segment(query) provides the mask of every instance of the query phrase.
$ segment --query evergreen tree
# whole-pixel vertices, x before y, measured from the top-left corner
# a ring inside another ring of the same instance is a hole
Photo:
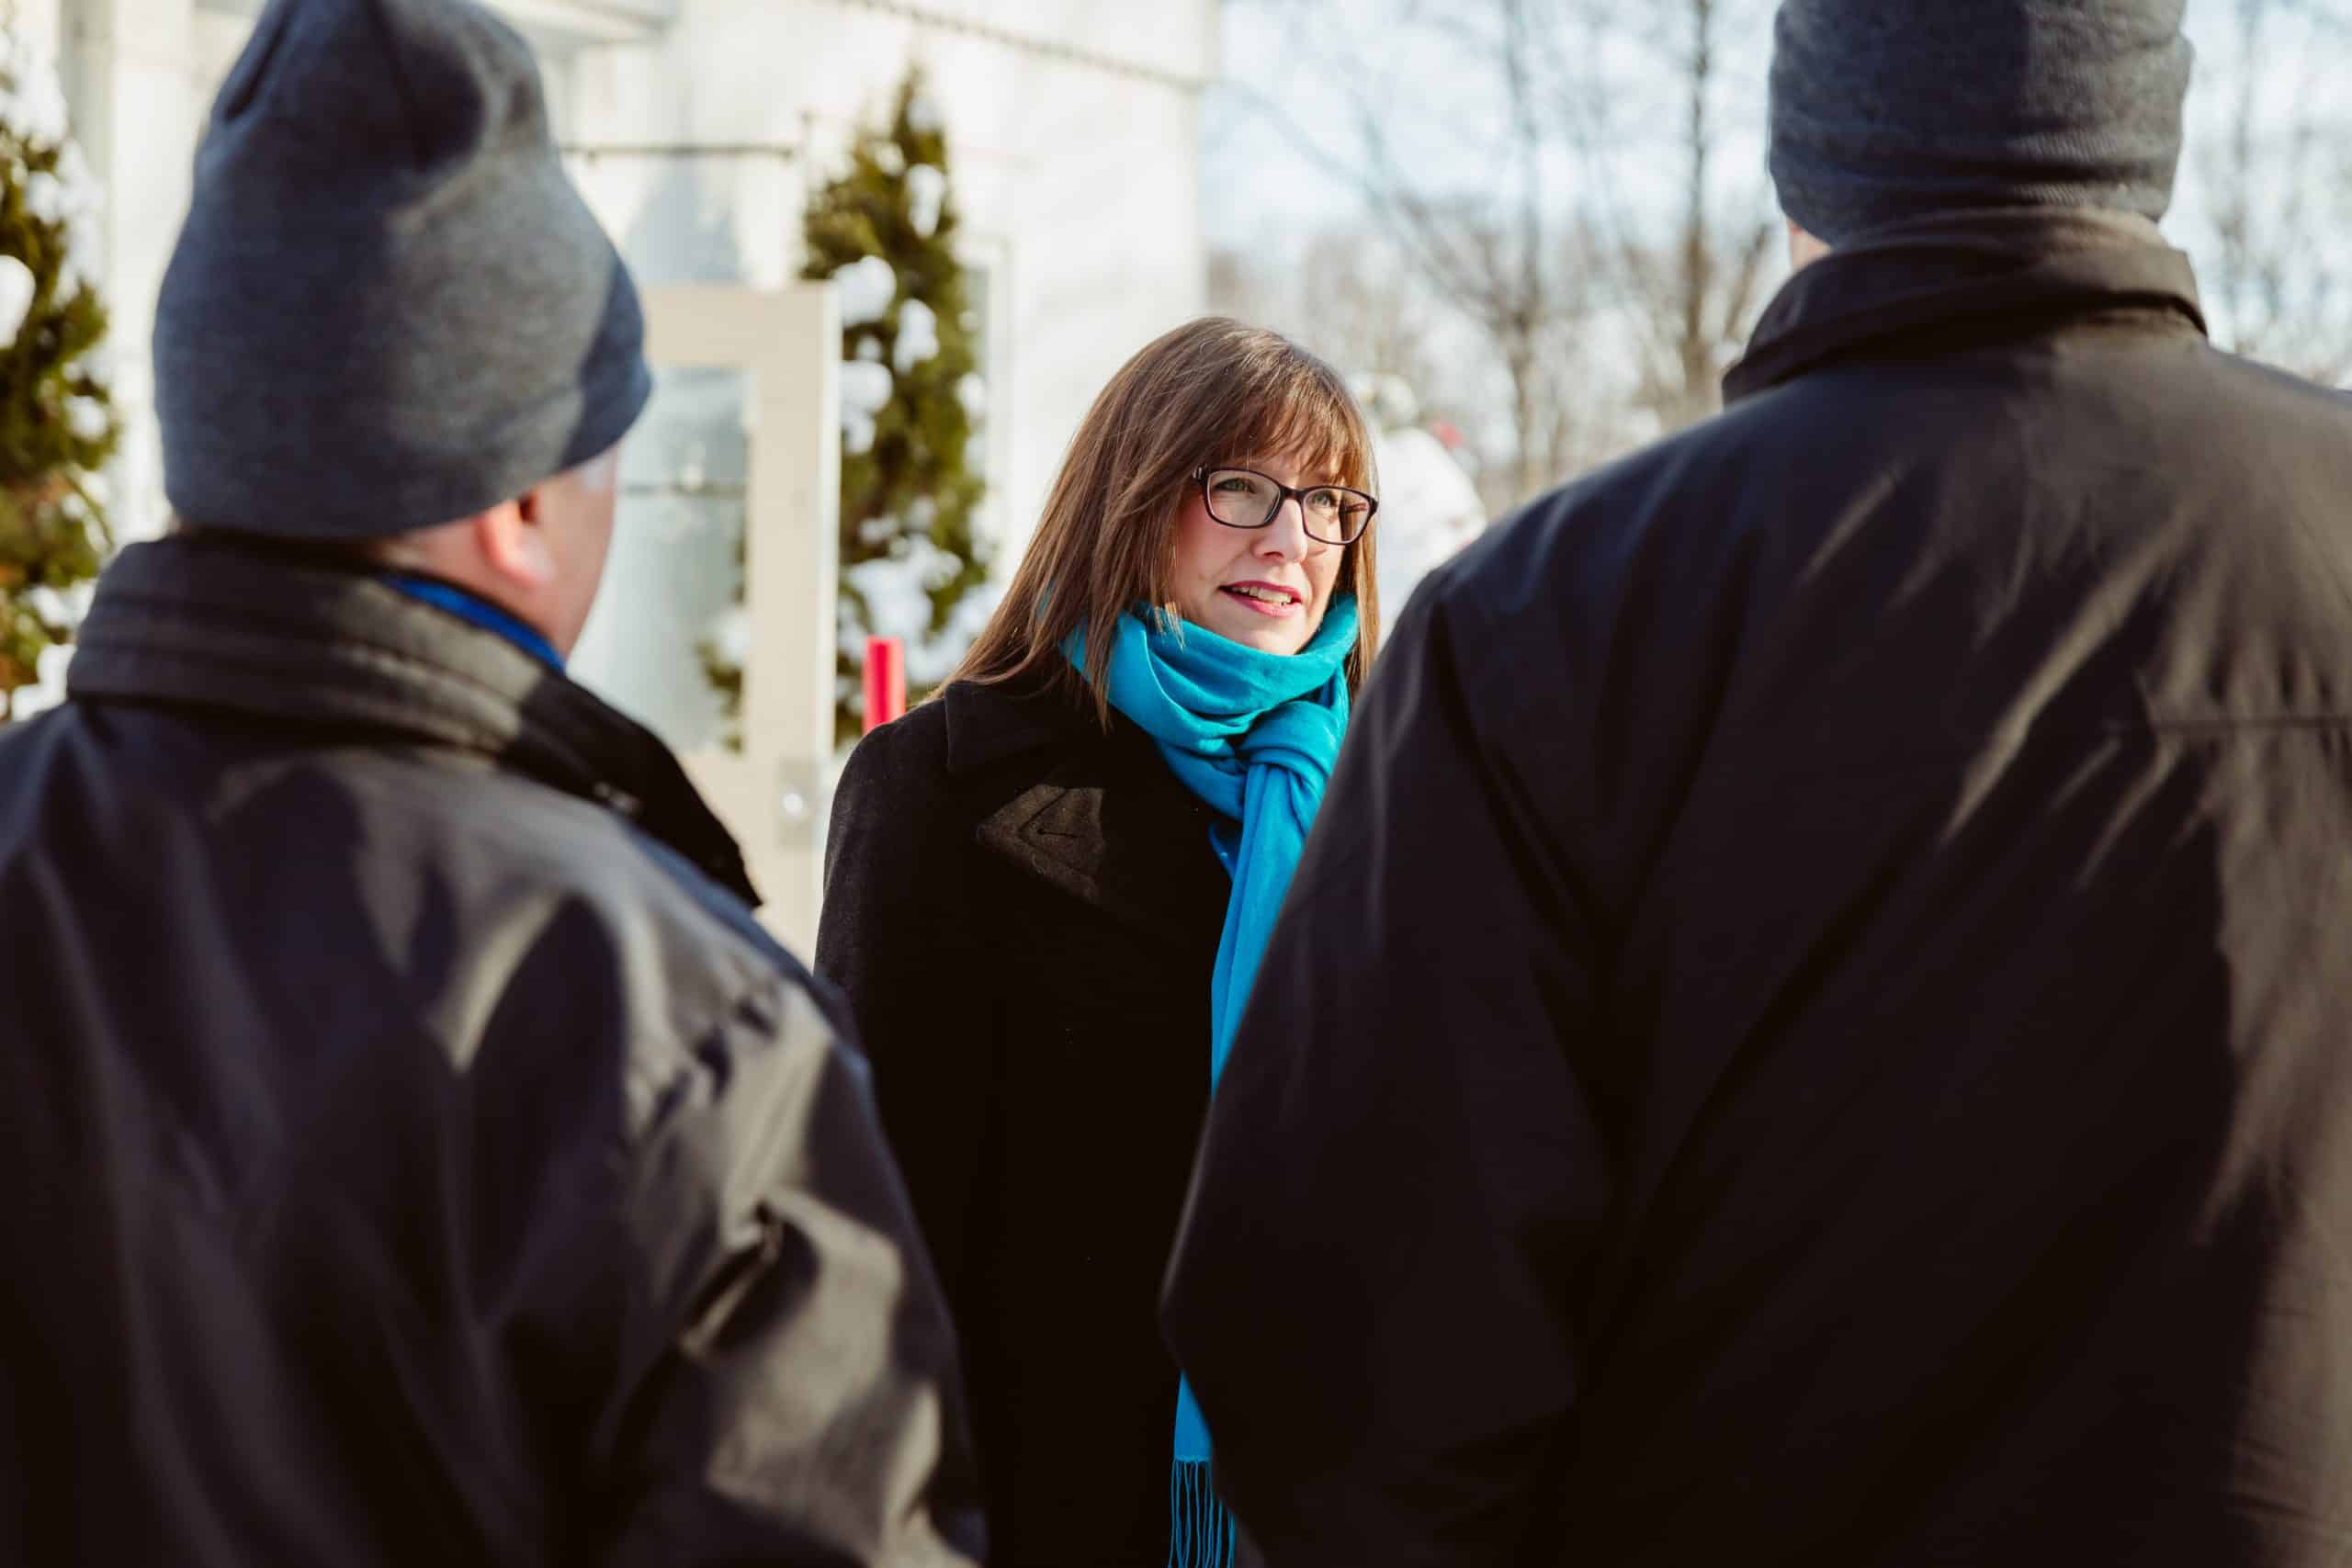
[[[37,682],[42,652],[71,641],[75,589],[96,577],[110,540],[94,480],[116,446],[119,432],[105,381],[90,357],[108,322],[88,267],[96,253],[98,199],[89,171],[67,135],[64,104],[52,73],[17,37],[0,36],[0,720],[8,717],[15,692]]]
[[[859,134],[846,171],[813,193],[805,217],[806,277],[836,279],[842,291],[843,326],[839,732],[846,739],[860,730],[864,645],[868,634],[905,637],[910,699],[941,682],[986,620],[988,561],[972,525],[984,485],[966,461],[983,392],[977,372],[966,272],[956,253],[957,216],[947,185],[948,151],[942,123],[917,70],[902,82],[888,123]]]

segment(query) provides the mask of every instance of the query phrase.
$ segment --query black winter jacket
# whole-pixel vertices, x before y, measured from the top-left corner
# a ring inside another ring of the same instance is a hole
[[[870,1055],[881,1114],[949,1292],[965,1356],[996,1560],[1025,1568],[1159,1568],[1167,1561],[1170,1457],[1178,1373],[1157,1328],[1158,1296],[1208,1096],[1210,980],[1230,885],[1210,845],[1211,814],[1170,771],[1151,740],[1121,716],[1111,734],[1060,689],[958,684],[859,742],[837,791],[816,965],[844,991]]]
[[[17,1563],[338,1564],[951,1563],[977,1555],[976,1494],[947,1324],[833,1005],[752,920],[737,852],[659,741],[516,648],[368,576],[214,537],[187,536],[129,548],[103,578],[62,707],[0,736],[0,1561]]]
[[[1722,417],[1537,502],[1423,588],[1369,685],[1219,1091],[1173,1275],[1166,1320],[1216,1435],[1221,1481],[1276,1564],[2078,1564],[2320,1568],[2352,1542],[2352,400],[2215,351],[2203,337],[2189,265],[2141,221],[2018,213],[1899,230],[1800,272],[1768,312]]]

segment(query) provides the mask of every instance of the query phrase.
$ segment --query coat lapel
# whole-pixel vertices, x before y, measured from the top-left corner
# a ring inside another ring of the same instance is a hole
[[[1208,840],[1213,814],[1176,780],[1150,741],[1121,720],[1114,734],[1105,737],[1087,716],[1069,711],[1056,694],[1031,694],[956,684],[948,687],[950,767],[961,771],[1006,762],[1014,755],[1035,757],[1037,779],[978,821],[974,837],[983,848],[1134,929],[1154,936],[1196,942],[1204,928],[1219,931],[1230,886]]]
[[[979,843],[1048,883],[1108,913],[1136,925],[1155,927],[1160,922],[1145,888],[1118,874],[1118,864],[1101,829],[1102,790],[1041,784],[1023,793],[979,824],[976,835]]]
[[[1114,787],[1055,776],[1028,788],[979,823],[976,836],[982,845],[1100,910],[1143,931],[1193,941],[1201,932],[1203,902],[1224,900],[1224,875],[1208,843],[1209,818],[1203,808],[1171,810],[1164,795],[1138,799],[1134,780]]]

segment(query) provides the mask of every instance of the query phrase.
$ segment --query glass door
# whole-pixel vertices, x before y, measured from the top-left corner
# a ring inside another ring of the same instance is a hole
[[[575,676],[667,739],[742,846],[770,927],[805,959],[813,949],[833,724],[839,468],[839,310],[831,284],[806,284],[777,291],[727,286],[655,287],[645,293],[655,398],[625,446],[620,513],[604,589],[571,664]]]

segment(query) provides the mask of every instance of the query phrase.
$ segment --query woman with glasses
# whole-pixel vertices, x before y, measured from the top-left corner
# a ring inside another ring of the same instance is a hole
[[[1331,369],[1274,333],[1213,318],[1169,333],[1120,369],[1086,415],[1001,607],[940,695],[857,746],[835,797],[817,967],[845,992],[870,1060],[879,1107],[957,1319],[989,1513],[992,1560],[1034,1568],[1138,1568],[1228,1562],[1247,1551],[1207,1484],[1210,1436],[1157,1329],[1157,1301],[1209,1096],[1372,654],[1374,601],[1371,441],[1359,410]]]

